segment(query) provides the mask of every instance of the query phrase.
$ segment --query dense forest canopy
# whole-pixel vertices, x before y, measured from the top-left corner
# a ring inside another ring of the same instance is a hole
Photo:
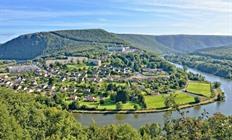
[[[165,57],[168,60],[175,63],[181,64],[187,66],[191,68],[194,68],[207,73],[214,74],[214,75],[230,79],[232,78],[232,62],[231,60],[223,59],[216,59],[212,57],[208,56],[200,55],[170,55]]]
[[[224,46],[220,47],[203,49],[198,50],[195,52],[193,53],[196,54],[206,56],[207,56],[217,59],[227,59],[232,60],[232,45],[227,45],[229,46]]]

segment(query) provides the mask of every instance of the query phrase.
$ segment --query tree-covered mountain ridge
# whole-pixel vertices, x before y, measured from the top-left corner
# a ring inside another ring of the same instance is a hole
[[[91,46],[98,46],[98,47],[107,45],[108,44],[126,44],[126,42],[112,34],[100,29],[89,29],[87,30],[65,30],[61,31],[43,32],[22,35],[7,42],[3,44],[0,48],[0,58],[3,59],[19,59],[17,60],[33,59],[37,57],[47,55],[56,54],[64,52],[73,52],[82,48],[91,48]]]
[[[227,59],[232,60],[232,44],[230,45],[224,46],[212,48],[207,48],[198,50],[194,52],[194,54],[206,56],[209,56],[213,58],[220,59]]]
[[[65,30],[45,32],[41,32],[22,35],[9,41],[5,43],[0,46],[0,59],[7,59],[26,60],[48,55],[53,55],[67,53],[72,53],[76,51],[79,51],[84,48],[85,49],[104,49],[108,46],[112,45],[121,46],[121,45],[130,46],[149,51],[163,54],[164,53],[176,53],[174,52],[184,53],[193,52],[199,49],[215,47],[228,45],[232,43],[232,36],[193,35],[153,35],[119,34],[112,33],[106,31],[102,29],[85,29],[83,30]]]

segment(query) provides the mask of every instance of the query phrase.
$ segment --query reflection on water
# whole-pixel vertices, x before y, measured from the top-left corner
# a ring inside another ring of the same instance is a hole
[[[133,114],[134,119],[138,119],[139,117],[139,115],[137,114]]]
[[[116,120],[120,122],[121,122],[127,118],[127,115],[125,114],[116,114],[115,117]]]
[[[170,116],[170,112],[161,112],[159,113],[138,114],[106,114],[108,115],[100,114],[74,114],[76,120],[80,122],[84,125],[90,125],[92,122],[92,120],[95,120],[96,124],[101,125],[112,124],[127,123],[137,128],[147,123],[158,123],[163,124],[165,120],[169,117],[173,118],[177,118],[181,117],[179,113],[177,112],[173,112]],[[226,98],[224,102],[217,102],[201,106],[196,106],[192,108],[188,108],[181,111],[188,111],[187,116],[195,117],[200,116],[203,112],[205,110],[211,115],[217,112],[220,112],[227,115],[232,115],[232,108],[231,110],[232,104],[232,81],[227,79],[222,78],[209,74],[208,74],[194,70],[189,68],[188,71],[201,74],[205,76],[206,80],[213,82],[217,81],[222,83],[221,84],[222,89],[225,93]],[[180,67],[182,66],[178,65],[176,66]]]
[[[196,112],[197,110],[197,112],[202,108],[200,107],[202,106],[198,105],[193,107]]]

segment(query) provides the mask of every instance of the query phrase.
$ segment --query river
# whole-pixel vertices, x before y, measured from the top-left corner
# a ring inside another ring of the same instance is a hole
[[[168,114],[164,112],[159,112],[161,113],[156,113],[134,114],[105,114],[107,115],[101,114],[79,114],[77,113],[73,114],[78,122],[79,122],[85,126],[88,126],[94,122],[98,125],[115,124],[122,124],[126,123],[131,125],[134,127],[138,128],[148,123],[160,123],[161,125],[164,123],[166,114]],[[224,102],[216,102],[209,104],[185,109],[182,111],[188,111],[187,116],[196,117],[201,115],[204,111],[205,109],[209,114],[209,116],[214,114],[215,113],[220,112],[226,115],[232,115],[232,108],[231,110],[232,104],[232,80],[230,80],[219,77],[209,74],[202,72],[189,68],[188,67],[188,71],[190,71],[194,73],[198,73],[204,76],[205,76],[206,80],[211,82],[215,82],[216,81],[221,82],[221,87],[224,92],[226,97]],[[179,113],[175,112],[173,112],[171,118],[176,118],[180,117]],[[182,66],[174,64],[178,67]]]

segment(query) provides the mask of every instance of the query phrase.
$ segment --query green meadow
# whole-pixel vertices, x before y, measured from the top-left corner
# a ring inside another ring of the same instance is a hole
[[[147,107],[148,109],[161,108],[165,107],[165,97],[170,95],[157,95],[155,96],[145,96],[145,101],[147,105]],[[175,97],[175,102],[179,105],[181,105],[191,103],[195,101],[194,99],[195,98],[185,93],[183,93],[179,91],[173,94],[176,94],[174,95]]]
[[[211,87],[210,83],[205,82],[191,81],[188,83],[187,89],[186,87],[187,92],[193,93],[194,94],[201,95],[206,97],[210,97],[211,95]]]

